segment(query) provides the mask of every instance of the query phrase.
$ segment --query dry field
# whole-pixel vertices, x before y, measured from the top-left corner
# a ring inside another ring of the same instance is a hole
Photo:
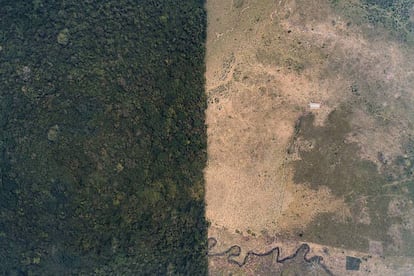
[[[323,256],[323,266],[335,274],[345,274],[345,256],[354,256],[363,259],[359,272],[354,275],[362,275],[371,271],[373,275],[391,272],[403,275],[412,268],[414,252],[414,182],[411,178],[414,164],[414,75],[414,48],[390,38],[369,25],[354,24],[353,20],[338,13],[327,0],[207,0],[208,23],[206,84],[209,104],[206,112],[208,131],[208,164],[205,171],[206,187],[206,215],[211,224],[208,235],[218,240],[211,252],[223,252],[233,245],[240,245],[240,256],[233,256],[240,264],[248,251],[266,252],[275,247],[280,247],[282,259],[293,254],[303,242],[311,245],[308,259],[314,255]],[[238,266],[220,256],[210,257],[210,274],[226,274],[233,272],[244,274],[257,274],[252,265]],[[314,269],[314,262],[306,260],[305,264],[308,274]],[[280,273],[285,263],[276,262]],[[288,275],[302,271],[289,268]]]

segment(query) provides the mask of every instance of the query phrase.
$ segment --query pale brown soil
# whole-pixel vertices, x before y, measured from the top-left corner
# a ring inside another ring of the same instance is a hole
[[[332,213],[337,220],[344,222],[350,217],[350,205],[345,202],[346,195],[336,196],[326,187],[312,189],[308,183],[295,183],[293,179],[294,169],[291,162],[301,158],[297,153],[288,155],[287,151],[295,134],[295,124],[301,115],[311,112],[315,114],[315,125],[323,126],[329,113],[343,104],[352,104],[354,97],[350,87],[357,85],[360,90],[370,90],[368,94],[358,96],[355,111],[350,118],[352,130],[343,143],[356,143],[359,147],[358,157],[374,162],[380,171],[384,160],[378,160],[378,152],[382,152],[384,158],[391,162],[399,155],[405,154],[402,146],[412,132],[413,115],[408,109],[414,98],[414,56],[412,49],[405,48],[395,42],[380,38],[368,39],[359,27],[351,25],[332,10],[328,1],[275,0],[207,0],[208,21],[206,86],[209,104],[206,113],[208,140],[208,165],[205,171],[206,187],[206,215],[211,224],[209,235],[216,237],[219,243],[217,250],[243,242],[242,250],[246,252],[253,248],[260,251],[275,245],[275,241],[269,242],[265,239],[278,236],[293,237],[298,229],[303,229],[321,213]],[[412,201],[403,201],[408,207],[399,210],[395,199],[389,205],[389,216],[400,216],[413,225],[413,220],[408,214],[412,211]],[[336,253],[325,259],[330,268],[341,274],[343,254],[339,249],[331,248]],[[368,270],[375,271],[376,267],[385,273],[391,269],[380,257],[374,257]],[[365,202],[355,202],[362,211],[357,221],[365,225],[371,222]],[[398,236],[399,226],[389,228],[389,234],[395,241],[396,247],[401,241]],[[298,141],[295,145],[303,150],[312,149],[312,141]],[[368,101],[377,109],[372,113],[366,108],[358,108],[358,103]],[[312,110],[308,107],[311,102],[322,104],[320,109]],[[312,245],[313,250],[319,254],[325,245]],[[372,246],[374,253],[383,250],[373,241]],[[298,243],[292,239],[288,251],[294,250]],[[255,242],[243,241],[246,237],[253,238]],[[358,255],[369,253],[347,252]],[[414,231],[412,225],[404,228]],[[284,239],[284,247],[290,243]]]
[[[336,104],[328,94],[330,83],[325,81],[312,80],[312,73],[299,74],[282,66],[259,63],[256,56],[258,50],[265,42],[263,36],[271,36],[273,40],[279,36],[283,39],[289,35],[286,29],[275,24],[270,15],[275,16],[275,6],[268,1],[246,5],[244,10],[231,8],[231,1],[208,1],[209,19],[207,50],[207,89],[210,103],[207,112],[209,162],[205,174],[207,184],[206,188],[207,216],[213,224],[243,231],[251,230],[257,232],[266,229],[273,232],[284,231],[307,222],[318,212],[335,211],[346,207],[340,198],[333,198],[326,189],[316,192],[304,186],[298,186],[292,183],[290,170],[286,165],[286,150],[293,133],[295,122],[302,113],[307,111],[309,102],[322,102],[322,108],[316,111],[319,124]],[[284,56],[286,50],[275,44],[273,50]],[[261,18],[257,23],[255,18]],[[273,8],[270,12],[268,6]]]

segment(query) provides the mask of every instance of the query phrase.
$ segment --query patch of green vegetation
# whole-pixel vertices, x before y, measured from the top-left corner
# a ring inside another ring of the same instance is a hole
[[[244,2],[244,0],[234,0],[233,2],[233,6],[236,8],[241,8],[243,6]]]
[[[366,251],[368,250],[368,240],[364,236],[368,234],[366,228],[361,224],[354,225],[349,222],[346,223],[335,220],[331,214],[323,213],[313,220],[311,224],[305,229],[303,237],[306,240],[335,247],[355,250]]]
[[[403,193],[404,189],[408,194],[409,199],[414,200],[414,144],[414,140],[410,139],[403,146],[405,154],[404,156],[398,156],[391,165],[390,170],[391,168],[390,177],[395,180],[397,184],[392,186],[392,189],[394,192]]]
[[[392,189],[392,186],[386,185],[387,177],[379,173],[375,164],[369,161],[360,159],[358,155],[358,146],[354,143],[345,143],[346,135],[352,130],[348,120],[353,111],[350,107],[342,106],[330,114],[324,126],[313,126],[314,115],[308,114],[301,118],[296,127],[296,135],[294,139],[303,139],[312,142],[313,149],[299,152],[301,159],[294,162],[295,173],[294,178],[295,183],[308,183],[314,190],[326,185],[333,194],[340,198],[344,198],[346,203],[350,206],[351,216],[338,219],[338,214],[321,214],[302,232],[307,240],[329,245],[364,251],[368,250],[368,239],[379,240],[383,242],[386,248],[392,241],[388,235],[388,228],[394,223],[399,223],[399,218],[388,218],[388,209],[390,198],[403,195]],[[361,213],[364,207],[370,221],[361,222]]]
[[[381,188],[384,181],[380,175],[378,175],[376,166],[371,162],[357,158],[358,146],[354,143],[345,143],[346,136],[351,129],[348,119],[351,111],[344,108],[340,108],[332,112],[328,117],[325,126],[319,127],[313,125],[314,118],[314,114],[308,114],[301,118],[297,136],[309,141],[313,141],[313,150],[300,152],[301,160],[295,161],[294,165],[296,170],[294,178],[295,182],[300,183],[309,183],[311,187],[316,189],[321,185],[329,187],[334,195],[338,196],[347,195],[347,199],[352,199],[361,194],[374,194],[381,191]]]
[[[411,199],[414,199],[414,181],[410,181],[406,182],[406,185],[408,189],[410,196]]]
[[[403,231],[402,229],[402,239],[404,242],[404,244],[402,246],[401,254],[407,256],[414,256],[414,241],[412,231],[404,229]]]
[[[307,44],[306,46],[299,36],[291,32],[290,29],[287,33],[283,28],[276,27],[270,34],[272,35],[263,35],[262,38],[264,46],[258,49],[256,53],[256,58],[260,63],[273,66],[282,67],[290,71],[293,71],[299,74],[305,70],[315,65],[315,63],[319,63],[324,58],[323,51],[321,48]]]
[[[0,10],[0,64],[0,78],[2,85],[0,92],[0,153],[0,203],[0,274],[48,275],[74,274],[125,275],[152,274],[156,275],[175,274],[204,275],[207,271],[206,248],[206,222],[204,216],[204,200],[203,170],[206,160],[206,132],[204,122],[206,103],[204,91],[204,52],[206,17],[202,1],[196,0],[155,2],[148,0],[139,1],[122,0],[99,3],[87,1],[4,1]]]
[[[393,1],[385,0],[371,0],[351,1],[331,0],[335,8],[338,12],[352,20],[354,23],[362,25],[366,24],[370,24],[377,28],[377,34],[382,34],[385,29],[393,38],[403,42],[414,43],[414,31],[413,10],[414,4],[412,0],[397,0]]]
[[[282,52],[272,51],[268,51],[263,49],[259,49],[256,54],[256,58],[260,63],[268,65],[274,65],[286,68],[287,70],[291,70],[297,73],[301,73],[305,69],[305,64],[303,60],[301,60],[297,53],[291,53],[289,50],[285,57]],[[309,65],[308,62],[306,65]]]
[[[247,234],[248,234],[255,237],[256,235],[256,233],[249,229],[247,230]]]

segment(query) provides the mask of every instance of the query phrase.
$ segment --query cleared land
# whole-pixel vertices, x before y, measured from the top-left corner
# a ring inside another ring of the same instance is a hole
[[[303,241],[311,245],[311,253],[323,255],[325,264],[335,273],[343,273],[345,255],[374,256],[363,264],[366,270],[384,272],[388,266],[379,256],[398,257],[400,263],[394,271],[404,273],[414,255],[414,183],[412,177],[414,162],[413,121],[414,77],[414,51],[409,42],[396,39],[397,34],[388,31],[386,24],[378,25],[363,20],[364,12],[359,2],[346,6],[325,1],[265,1],[241,0],[226,1],[210,0],[207,3],[208,21],[207,54],[207,90],[209,103],[206,115],[208,128],[208,165],[205,171],[207,216],[211,223],[209,236],[217,239],[216,252],[223,251],[235,244],[241,247],[240,259],[250,250],[264,252],[280,245],[292,254]],[[210,259],[210,269],[215,272],[217,265],[216,257]],[[319,103],[321,108],[311,109],[310,103]]]

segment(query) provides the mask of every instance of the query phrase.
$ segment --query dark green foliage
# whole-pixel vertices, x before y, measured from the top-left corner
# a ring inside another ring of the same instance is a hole
[[[360,2],[336,0],[331,0],[338,12],[343,14],[354,22],[354,23],[374,26],[379,35],[389,34],[391,38],[395,39],[401,42],[414,43],[414,0],[361,0]]]
[[[362,262],[361,259],[349,256],[346,256],[346,270],[359,270],[361,262]]]
[[[361,194],[374,194],[383,192],[381,188],[384,181],[381,176],[377,174],[377,166],[372,162],[356,158],[358,150],[358,146],[354,143],[345,143],[346,135],[352,130],[348,120],[351,110],[346,110],[346,106],[334,111],[330,114],[324,127],[318,127],[313,125],[314,116],[310,114],[305,116],[300,119],[300,124],[297,125],[297,137],[307,140],[312,141],[313,149],[308,151],[304,151],[300,153],[302,159],[294,162],[295,168],[295,173],[294,180],[299,183],[308,182],[312,188],[318,189],[322,185],[329,187],[334,195],[341,196],[354,197]]]
[[[204,217],[203,169],[206,161],[206,135],[204,123],[204,110],[206,106],[204,91],[204,49],[206,18],[202,1],[193,0],[177,1],[168,0],[164,1],[40,1],[3,1],[0,11],[0,105],[0,150],[1,155],[0,164],[0,274],[25,273],[49,275],[88,273],[133,275],[142,274],[180,274],[201,275],[206,273],[206,223]]]
[[[289,155],[296,149],[300,156],[299,160],[294,161],[295,170],[294,179],[295,183],[304,183],[316,190],[322,187],[328,187],[331,193],[342,198],[350,208],[349,216],[345,213],[321,213],[304,229],[300,229],[304,239],[321,244],[328,244],[332,246],[362,251],[369,251],[369,240],[381,241],[385,249],[384,254],[413,256],[412,244],[413,236],[404,230],[404,243],[398,249],[394,249],[390,229],[394,225],[400,225],[405,218],[390,215],[390,201],[396,198],[406,198],[410,201],[414,193],[412,177],[414,169],[414,142],[410,139],[404,146],[406,154],[397,158],[394,162],[389,162],[380,151],[378,155],[379,162],[383,165],[380,170],[374,162],[359,157],[359,148],[357,144],[346,140],[351,131],[351,123],[355,106],[351,104],[343,104],[335,110],[330,113],[323,126],[315,126],[313,114],[306,114],[299,119],[295,127],[295,134],[292,144],[288,150]],[[308,141],[313,147],[301,149],[297,147],[297,141]],[[361,215],[365,212],[365,219],[369,218],[369,223],[364,222]]]
[[[366,0],[362,1],[370,5],[377,5],[384,8],[389,8],[393,6],[394,5],[400,1],[396,0],[398,1],[394,0]]]
[[[413,36],[414,32],[414,25],[411,18],[409,14],[413,12],[414,2],[413,0],[397,0],[393,1],[375,0],[367,0],[363,1],[368,12],[366,16],[369,22],[375,25],[379,25],[384,27],[389,30],[396,37],[401,40],[405,41]]]
[[[388,228],[394,221],[386,215],[390,199],[387,195],[395,194],[385,185],[386,181],[383,174],[379,174],[375,163],[362,159],[358,155],[358,146],[354,143],[346,142],[346,136],[351,132],[350,117],[353,111],[351,106],[345,104],[329,114],[324,126],[314,126],[314,115],[308,114],[302,117],[296,125],[296,131],[295,140],[304,140],[312,142],[312,149],[299,151],[301,159],[294,162],[295,170],[294,181],[298,183],[307,183],[316,190],[322,187],[328,187],[333,194],[339,197],[343,197],[346,203],[350,205],[350,217],[344,217],[340,219],[328,213],[321,214],[309,225],[303,230],[305,239],[324,244],[364,251],[368,250],[368,239],[382,240],[386,245],[389,239],[387,234]],[[358,202],[366,197],[370,220],[369,224],[360,223],[357,219],[362,210]]]

